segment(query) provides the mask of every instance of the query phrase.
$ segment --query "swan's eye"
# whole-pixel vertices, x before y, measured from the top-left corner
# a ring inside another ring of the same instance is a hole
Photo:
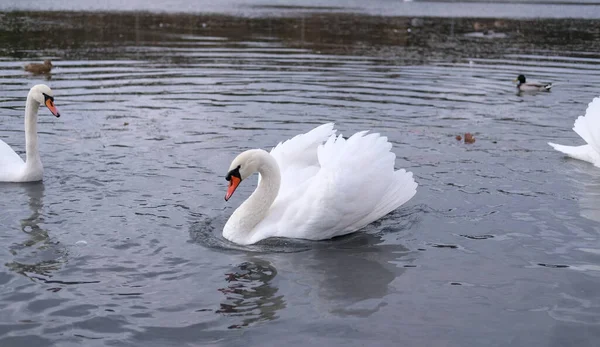
[[[44,93],[42,93],[44,96],[46,102],[48,99],[52,101],[53,103],[54,101],[54,97],[48,95]]]
[[[241,175],[239,171],[241,167],[241,165],[238,165],[238,167],[228,172],[227,177],[226,175],[226,180],[229,181],[230,181],[232,176],[235,177],[236,177],[241,180]]]

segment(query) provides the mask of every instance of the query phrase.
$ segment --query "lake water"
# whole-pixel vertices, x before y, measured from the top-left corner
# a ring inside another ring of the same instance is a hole
[[[54,12],[5,12],[0,15],[0,138],[24,154],[23,111],[28,88],[40,82],[52,86],[62,118],[56,119],[44,108],[39,117],[40,148],[46,172],[43,183],[0,185],[0,291],[0,346],[509,346],[599,346],[600,335],[600,170],[589,164],[567,159],[545,143],[584,144],[571,128],[593,98],[600,95],[600,13],[593,3],[564,4],[549,17],[566,17],[575,7],[581,18],[530,19],[495,15],[493,5],[481,18],[449,17],[372,16],[373,11],[338,11],[334,9],[278,9],[278,1],[240,16],[223,9],[217,14],[62,12],[53,10],[98,8],[78,8],[75,2],[41,2]],[[276,239],[249,247],[232,245],[220,236],[228,216],[254,189],[254,179],[244,183],[229,203],[222,200],[228,183],[223,179],[234,155],[248,148],[265,148],[331,120],[344,135],[367,129],[385,134],[393,142],[397,168],[412,170],[419,185],[417,195],[393,214],[350,236],[319,243]],[[555,82],[551,93],[519,95],[511,82],[520,72],[533,79]],[[23,64],[53,59],[52,76],[33,76],[23,72]],[[454,138],[472,132],[477,142],[468,145]],[[22,2],[23,10],[33,9],[33,2]],[[542,10],[546,5],[524,3]]]

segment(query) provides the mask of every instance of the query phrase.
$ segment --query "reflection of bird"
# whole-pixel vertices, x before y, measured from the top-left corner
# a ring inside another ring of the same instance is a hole
[[[318,249],[308,255],[294,254],[290,257],[298,257],[295,262],[301,262],[297,267],[307,269],[304,273],[311,276],[304,281],[310,282],[318,297],[314,299],[321,301],[323,306],[331,306],[330,310],[341,315],[353,315],[352,305],[365,300],[375,299],[373,303],[385,297],[390,289],[390,283],[405,272],[405,268],[398,266],[393,262],[409,262],[411,256],[408,249],[401,245],[395,244],[375,244],[382,241],[379,237],[363,233],[357,235],[353,241],[341,247],[337,247],[329,249]],[[367,315],[379,309],[377,305],[368,308],[363,306],[360,310],[362,314]]]
[[[549,91],[552,87],[552,83],[547,83],[535,82],[531,81],[527,83],[526,78],[524,75],[521,74],[513,81],[517,83],[517,88],[521,91]]]
[[[29,247],[41,242],[47,241],[48,235],[46,231],[39,227],[40,219],[40,211],[43,207],[44,185],[39,183],[31,183],[29,184],[25,184],[24,187],[29,197],[29,206],[32,212],[31,216],[21,221],[22,231],[30,235],[30,238],[24,245]]]
[[[570,180],[577,189],[575,189],[579,192],[577,200],[580,207],[580,215],[585,218],[596,222],[600,222],[600,176],[597,171],[592,173],[578,166],[574,166],[575,173],[585,177],[580,179],[574,178]]]
[[[25,109],[25,131],[26,153],[26,161],[23,161],[19,155],[7,144],[0,139],[0,182],[21,182],[40,181],[43,177],[43,168],[38,150],[38,140],[37,125],[38,111],[41,104],[45,105],[54,116],[61,117],[54,104],[54,99],[52,90],[47,86],[43,84],[38,84],[31,88],[28,94]]]
[[[589,103],[584,116],[579,116],[575,122],[573,129],[577,134],[583,138],[587,144],[580,146],[565,146],[549,142],[548,144],[558,151],[559,151],[573,158],[589,162],[593,164],[597,167],[600,167],[600,97],[596,97]]]
[[[259,149],[244,151],[233,160],[226,178],[230,183],[225,199],[229,199],[242,180],[256,172],[260,173],[258,186],[254,192],[230,217],[223,230],[223,235],[226,239],[241,244],[251,244],[270,237],[280,237],[322,240],[354,232],[379,219],[402,205],[415,195],[417,186],[410,172],[394,169],[396,155],[391,151],[392,144],[377,133],[358,132],[347,139],[335,135],[333,124],[328,123],[277,145],[270,153]]]
[[[47,231],[40,227],[41,219],[40,212],[43,207],[44,185],[40,183],[30,183],[20,186],[23,187],[29,198],[28,204],[32,214],[26,218],[21,220],[21,229],[28,237],[25,241],[12,244],[10,248],[15,257],[13,261],[6,264],[8,268],[17,273],[33,278],[37,275],[48,276],[50,272],[58,270],[61,264],[57,259],[57,252],[49,242],[49,237]]]
[[[227,302],[220,304],[220,309],[215,313],[221,313],[231,316],[237,316],[244,317],[241,324],[235,324],[228,327],[230,328],[237,328],[261,321],[273,320],[277,318],[276,312],[286,307],[285,302],[282,295],[276,295],[278,291],[277,287],[270,284],[271,280],[277,275],[277,270],[267,261],[259,259],[252,259],[238,266],[239,270],[232,273],[226,274],[227,288],[219,289],[227,298]]]
[[[35,74],[46,74],[50,72],[52,68],[52,64],[50,60],[45,60],[43,64],[36,63],[32,63],[25,65],[24,70],[32,73]]]
[[[372,315],[386,305],[388,293],[395,290],[394,281],[399,278],[410,268],[418,253],[411,252],[400,244],[372,244],[381,240],[376,237],[365,233],[356,234],[356,242],[365,242],[365,244],[348,247],[328,249],[320,249],[313,252],[299,253],[288,255],[283,263],[291,263],[293,269],[302,269],[303,277],[301,282],[311,289],[307,296],[307,304],[315,305],[320,311],[327,312],[339,316],[354,316],[363,318]],[[281,268],[279,272],[285,272],[286,268]]]
[[[341,316],[353,316],[366,317],[376,312],[385,305],[385,298],[393,287],[391,283],[406,271],[418,253],[411,252],[402,245],[388,244],[381,244],[381,238],[371,234],[360,233],[346,236],[339,240],[315,244],[314,249],[302,252],[284,253],[272,253],[250,257],[233,271],[225,274],[226,287],[219,289],[226,298],[215,312],[240,321],[228,325],[230,329],[245,327],[259,322],[275,320],[281,316],[279,312],[287,307],[287,299],[280,290],[278,285],[290,279],[289,274],[300,275],[306,304],[318,306],[318,310]],[[279,273],[288,274],[283,279],[275,280]]]

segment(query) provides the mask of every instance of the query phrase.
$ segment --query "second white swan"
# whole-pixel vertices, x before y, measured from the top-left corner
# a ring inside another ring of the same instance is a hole
[[[43,177],[43,169],[38,148],[38,138],[37,127],[38,111],[41,104],[45,105],[55,117],[61,117],[54,104],[54,99],[52,91],[49,87],[43,84],[39,84],[32,87],[28,94],[25,109],[25,131],[26,153],[26,161],[23,161],[19,155],[7,144],[0,139],[0,182],[23,182],[40,181]]]
[[[559,151],[573,158],[589,162],[598,167],[600,167],[600,97],[596,97],[588,105],[585,116],[579,116],[575,122],[573,129],[587,144],[579,146],[569,146],[561,145],[549,142],[548,144],[558,151]]]
[[[248,150],[237,156],[231,164],[226,178],[230,183],[224,200],[229,200],[240,183],[255,172],[259,173],[258,185],[254,192],[230,217],[223,230],[223,236],[230,241],[240,244],[252,244],[270,237],[282,237],[321,240],[352,233],[389,213],[408,201],[416,194],[417,185],[411,172],[394,169],[396,155],[390,151],[392,147],[387,138],[376,133],[359,132],[347,139],[335,135],[334,124],[328,123],[277,145],[270,153],[260,149]]]

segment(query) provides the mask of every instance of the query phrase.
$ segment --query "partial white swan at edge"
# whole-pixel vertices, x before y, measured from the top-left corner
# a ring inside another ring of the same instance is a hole
[[[416,193],[417,184],[414,180],[412,173],[405,170],[394,170],[396,155],[391,151],[392,145],[387,138],[376,133],[359,132],[347,139],[335,135],[334,124],[328,123],[279,144],[269,152],[259,149],[252,149],[239,154],[231,164],[226,178],[230,183],[224,200],[228,200],[242,181],[258,171],[258,186],[249,198],[236,209],[224,226],[223,237],[238,244],[252,244],[270,237],[279,237],[322,240],[354,232],[390,213],[412,198]]]
[[[573,158],[592,163],[597,167],[600,167],[600,97],[596,97],[589,103],[584,116],[579,116],[575,122],[573,129],[577,134],[583,138],[587,144],[579,146],[569,146],[561,145],[549,142],[548,144],[558,151],[559,151]]]
[[[29,92],[27,97],[25,109],[25,131],[26,153],[26,161],[23,161],[21,157],[7,144],[0,139],[0,182],[24,182],[39,181],[43,179],[43,169],[38,148],[38,138],[37,127],[38,111],[41,104],[45,105],[54,116],[61,117],[54,104],[53,92],[49,87],[43,84],[39,84],[32,87]]]

